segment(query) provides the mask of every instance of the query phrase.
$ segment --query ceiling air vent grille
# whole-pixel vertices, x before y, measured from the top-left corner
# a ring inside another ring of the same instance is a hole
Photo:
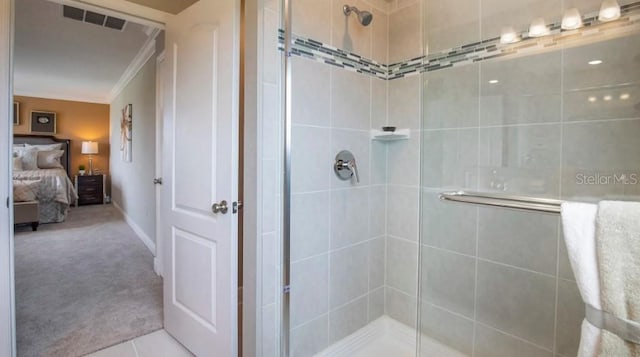
[[[104,25],[106,27],[118,30],[122,30],[123,29],[126,22],[124,19],[117,18],[109,16],[109,18],[108,16]]]
[[[63,16],[69,18],[80,21],[83,21],[84,17],[84,13],[85,11],[81,9],[65,5],[64,7],[63,5]]]
[[[103,26],[106,18],[106,15],[101,14],[90,11],[86,11],[84,21],[88,23],[91,23],[96,25]]]
[[[97,25],[121,31],[126,26],[126,20],[86,10],[66,5],[63,5],[63,15],[64,17]]]

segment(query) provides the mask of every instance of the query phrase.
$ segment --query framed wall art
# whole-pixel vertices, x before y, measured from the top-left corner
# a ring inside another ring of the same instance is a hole
[[[132,162],[132,129],[133,125],[132,108],[132,104],[127,104],[121,111],[122,115],[121,120],[121,145],[120,149],[121,153],[121,157],[124,162]]]
[[[20,119],[19,106],[20,108],[19,102],[15,102],[14,100],[13,105],[13,125],[20,125]]]
[[[52,112],[38,111],[32,111],[30,119],[30,132],[35,134],[54,135],[56,134],[56,113]]]

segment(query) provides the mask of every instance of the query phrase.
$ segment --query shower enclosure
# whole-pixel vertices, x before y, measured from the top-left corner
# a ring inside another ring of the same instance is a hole
[[[536,205],[517,210],[467,202],[505,204],[504,198],[518,197],[517,204],[533,199],[568,200],[593,202],[605,199],[639,200],[640,191],[640,2],[619,1],[620,13],[596,0],[283,0],[263,2],[263,171],[265,189],[263,227],[262,327],[259,342],[262,356],[576,356],[584,309],[567,256],[558,213],[540,211]],[[464,202],[442,201],[441,193],[465,191],[452,197]],[[345,149],[352,156],[336,156]]]

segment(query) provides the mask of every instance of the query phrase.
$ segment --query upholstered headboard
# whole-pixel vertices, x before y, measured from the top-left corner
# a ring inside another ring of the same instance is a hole
[[[41,145],[61,143],[64,154],[61,158],[61,163],[66,171],[68,176],[71,177],[70,172],[70,153],[71,141],[67,139],[59,139],[54,137],[48,136],[37,135],[19,134],[14,134],[13,143],[16,144],[23,144],[27,143],[33,145]]]

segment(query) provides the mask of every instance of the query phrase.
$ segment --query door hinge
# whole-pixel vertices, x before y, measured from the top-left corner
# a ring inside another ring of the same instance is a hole
[[[290,285],[286,285],[283,287],[283,291],[285,294],[289,294],[290,292]]]

